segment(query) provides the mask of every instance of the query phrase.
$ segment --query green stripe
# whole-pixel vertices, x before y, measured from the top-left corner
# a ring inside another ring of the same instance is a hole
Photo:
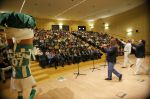
[[[25,78],[27,77],[25,77],[23,77],[23,71],[22,70],[23,66],[26,66],[25,72],[26,72],[28,78],[30,75],[31,77],[31,73],[29,67],[30,59],[23,58],[23,60],[20,68],[18,63],[16,67],[15,66],[16,74],[14,78],[20,79]],[[32,44],[28,44],[20,45],[18,43],[16,50],[16,52],[21,52],[22,47],[23,49],[24,47],[25,51],[30,51],[28,50],[33,48],[33,45]],[[28,52],[26,52],[24,53],[29,55],[31,53]]]
[[[22,67],[18,68],[15,68],[16,72],[15,78],[22,78],[23,77],[22,72]]]
[[[27,77],[31,76],[31,74],[29,66],[27,66],[26,69],[27,73]]]
[[[16,74],[14,78],[20,79],[25,78],[31,76],[31,72],[30,71],[29,66],[26,66],[26,72],[27,76],[25,77],[23,77],[23,74],[22,67],[16,67],[14,68],[16,72]]]

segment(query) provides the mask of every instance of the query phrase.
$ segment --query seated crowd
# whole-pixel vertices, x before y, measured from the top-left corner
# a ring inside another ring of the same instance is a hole
[[[100,48],[101,44],[108,44],[110,40],[112,37],[105,33],[106,34],[95,32],[90,32],[84,31],[86,32],[76,31],[68,32],[60,30],[55,31],[53,30],[35,29],[35,35],[34,33],[33,43],[34,47],[33,51],[37,61],[39,61],[40,66],[44,68],[54,66],[57,70],[57,66],[63,66],[67,64],[67,65],[74,64],[91,60],[100,59],[102,55]],[[10,70],[11,68],[11,67],[7,59],[7,45],[3,39],[1,39],[0,42],[0,51],[2,52],[0,56],[1,58],[1,62],[0,62],[3,66],[1,68],[1,77],[5,82],[4,73],[5,75],[4,71],[6,71]]]
[[[2,34],[0,34],[0,78],[3,82],[4,84],[6,82],[6,78],[11,76],[11,70],[12,68],[10,60],[8,59],[7,50],[8,50],[7,47],[7,43],[4,35]]]
[[[56,70],[57,68],[57,66],[63,66],[66,64],[73,64],[81,62],[84,62],[89,60],[100,59],[102,55],[101,51],[97,49],[85,42],[81,39],[76,37],[69,32],[61,31],[62,30],[57,31],[40,29],[35,29],[35,35],[34,33],[33,43],[34,47],[33,51],[35,55],[37,61],[39,61],[40,66],[44,68],[44,67],[49,66],[55,66]],[[8,54],[7,56],[8,50],[7,45],[5,41],[7,39],[2,39],[1,37],[0,42],[0,51],[2,52],[0,55],[1,70],[0,68],[1,76],[2,80],[5,81],[5,73],[3,72],[10,70],[11,73],[11,65],[8,59]]]
[[[86,31],[78,31],[76,32],[72,32],[73,35],[79,38],[93,46],[97,48],[100,48],[101,44],[108,44],[110,40],[112,37],[105,33],[101,33],[89,31],[90,32]]]
[[[63,66],[66,64],[68,64],[68,65],[73,63],[73,64],[90,60],[95,59],[100,59],[102,54],[101,54],[100,50],[96,49],[83,41],[79,38],[76,37],[69,32],[61,31],[62,30],[56,31],[51,30],[35,29],[34,39],[33,43],[34,45],[34,53],[36,57],[36,58],[39,62],[42,67],[51,66],[55,66],[56,70],[58,68],[56,67],[60,65]]]
[[[90,31],[73,31],[72,34],[77,37],[84,41],[90,45],[91,45],[96,48],[101,49],[100,46],[103,44],[109,44],[110,43],[110,39],[112,38],[114,38],[106,33],[99,32],[101,33]],[[118,54],[118,55],[122,56],[123,55],[123,51],[124,45],[119,42],[118,43],[118,39],[117,42],[119,46],[117,47],[119,47]]]

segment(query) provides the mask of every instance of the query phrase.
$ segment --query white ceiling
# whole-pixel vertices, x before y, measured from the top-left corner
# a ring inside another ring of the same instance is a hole
[[[25,4],[22,11],[24,13],[32,15],[32,16],[40,18],[53,19],[64,20],[62,19],[75,20],[95,20],[101,18],[109,17],[110,16],[124,12],[128,10],[136,7],[144,3],[146,1],[144,0],[26,0]],[[1,2],[0,8],[0,12],[13,11],[17,11],[18,13],[20,9],[23,2],[23,0],[3,0],[3,2]]]

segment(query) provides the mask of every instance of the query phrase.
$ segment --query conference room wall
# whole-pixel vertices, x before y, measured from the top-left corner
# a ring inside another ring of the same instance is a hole
[[[150,53],[150,27],[149,29],[150,23],[150,16],[148,12],[148,8],[146,3],[144,4],[139,6],[133,9],[123,13],[106,18],[97,20],[95,23],[95,26],[94,31],[102,32],[106,32],[115,37],[118,37],[126,40],[127,39],[132,38],[136,40],[134,41],[138,41],[140,39],[145,39],[147,41],[146,46],[146,52]],[[132,35],[130,36],[128,36],[126,31],[127,31],[128,28],[132,28],[133,32],[132,30]],[[107,30],[104,29],[104,23],[108,23],[109,25],[109,29]]]
[[[78,26],[86,26],[86,30],[89,31],[90,31],[90,28],[89,24],[85,21],[79,21],[65,20],[58,20],[48,19],[44,19],[36,18],[37,24],[37,28],[43,28],[47,30],[51,29],[51,25],[59,25],[60,24],[65,25],[69,25],[69,30],[72,31],[77,31],[78,30]]]

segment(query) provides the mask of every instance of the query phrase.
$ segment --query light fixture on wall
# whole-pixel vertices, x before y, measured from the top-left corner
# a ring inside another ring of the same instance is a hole
[[[104,24],[104,29],[107,30],[109,29],[109,24],[107,23]]]
[[[63,24],[61,23],[59,23],[59,28],[62,29]]]
[[[127,36],[132,36],[132,30],[133,32],[132,28],[128,28],[126,32],[127,32]]]
[[[94,24],[90,24],[90,28],[93,29],[94,28]]]

